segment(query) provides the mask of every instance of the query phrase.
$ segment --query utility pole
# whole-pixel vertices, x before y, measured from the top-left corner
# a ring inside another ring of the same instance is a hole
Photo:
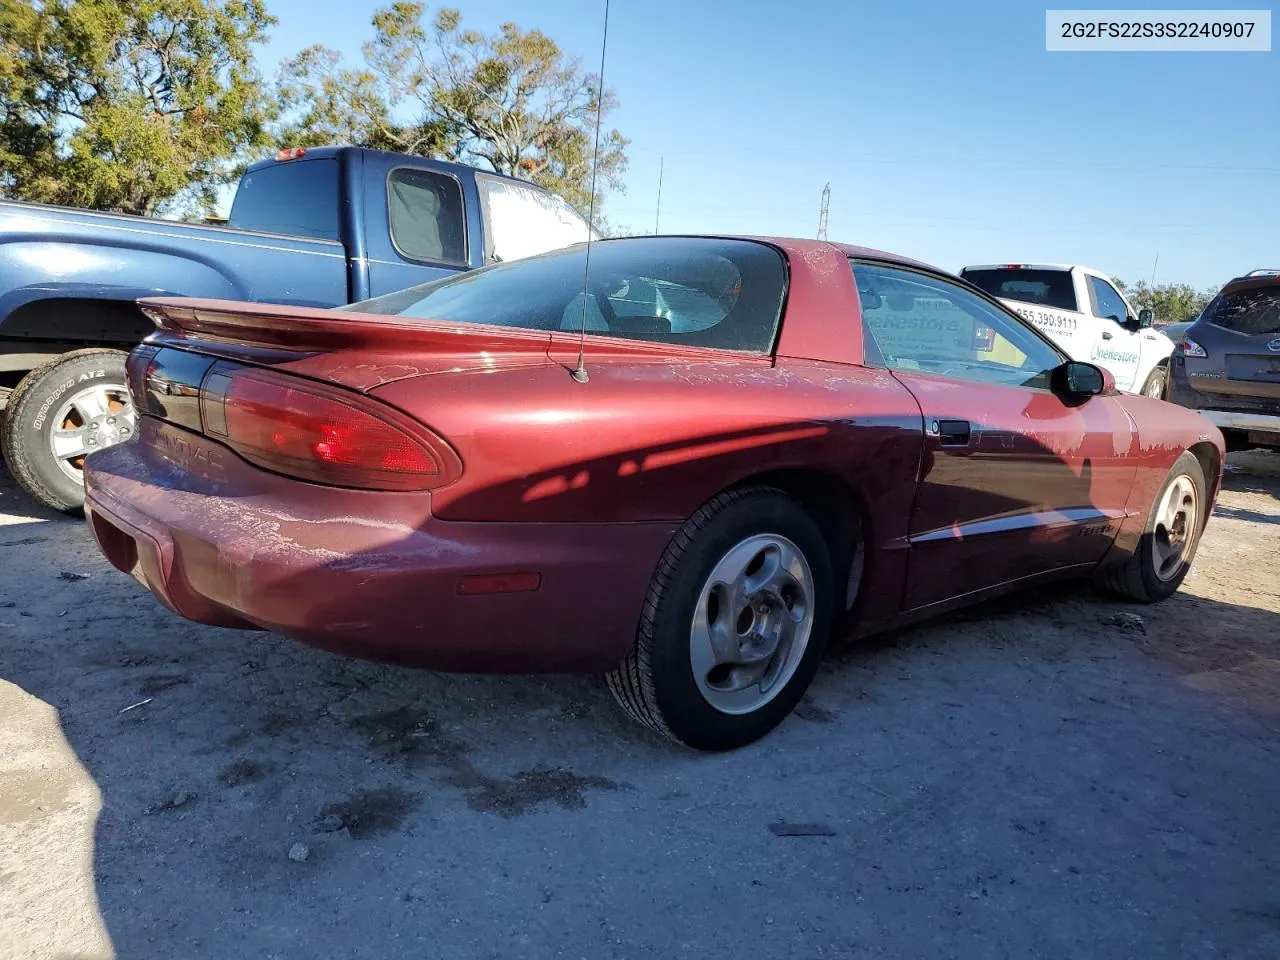
[[[817,239],[823,241],[827,239],[828,216],[830,193],[830,188],[829,183],[824,188],[821,198],[820,216]]]
[[[655,223],[654,234],[658,235],[660,212],[661,197],[662,187],[664,158],[660,157],[660,166],[657,197],[657,202],[655,212]]]

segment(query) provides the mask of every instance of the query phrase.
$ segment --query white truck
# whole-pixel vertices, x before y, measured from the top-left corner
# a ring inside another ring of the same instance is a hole
[[[960,276],[1001,301],[1048,336],[1073,359],[1093,363],[1112,372],[1118,390],[1162,399],[1166,393],[1169,360],[1175,342],[1152,326],[1153,317],[1149,309],[1136,314],[1109,276],[1085,266],[1056,264],[995,264],[962,267]]]

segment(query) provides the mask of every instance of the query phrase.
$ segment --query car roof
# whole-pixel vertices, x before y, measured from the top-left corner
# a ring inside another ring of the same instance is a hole
[[[1255,271],[1250,274],[1234,278],[1226,283],[1219,292],[1219,295],[1230,292],[1236,292],[1241,290],[1280,286],[1280,272],[1269,272]]]
[[[973,270],[1002,270],[1011,268],[1024,269],[1058,271],[1069,271],[1078,266],[1069,264],[1006,261],[999,263],[968,265],[961,268],[962,271]],[[1081,268],[1088,270],[1087,266]]]
[[[333,158],[345,152],[357,152],[367,155],[385,157],[396,163],[407,165],[418,165],[453,173],[468,172],[516,182],[529,187],[551,193],[543,185],[519,178],[467,165],[431,158],[369,148],[335,145],[304,146],[305,155],[294,159],[280,159],[274,154],[251,164],[245,169],[246,173],[277,165],[304,160]]]
[[[771,245],[783,250],[788,256],[802,258],[811,253],[828,253],[834,249],[846,257],[878,261],[953,276],[950,272],[925,262],[901,255],[873,248],[839,242],[790,237],[743,234],[693,233],[667,234],[638,234],[606,239],[597,242],[616,242],[620,240],[678,238],[690,238],[749,241]]]

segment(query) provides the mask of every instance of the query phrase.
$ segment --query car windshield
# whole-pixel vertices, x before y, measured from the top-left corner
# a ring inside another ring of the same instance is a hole
[[[1219,327],[1249,336],[1272,335],[1280,333],[1280,286],[1269,285],[1242,289],[1220,294],[1207,306],[1200,319]]]
[[[1053,308],[1071,311],[1078,310],[1070,271],[1051,269],[994,268],[962,271],[961,276],[993,297],[1031,303]]]
[[[788,274],[781,253],[759,242],[727,239],[666,237],[607,240],[592,245],[584,302],[585,244],[453,276],[346,307],[350,311],[537,330],[578,332],[584,325],[588,333],[631,339],[761,353],[771,352],[779,322]]]

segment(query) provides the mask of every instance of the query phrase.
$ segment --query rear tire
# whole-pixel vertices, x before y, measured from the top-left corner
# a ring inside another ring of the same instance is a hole
[[[1159,365],[1152,370],[1144,384],[1141,392],[1143,396],[1159,399],[1166,399],[1168,387],[1168,367],[1163,365]]]
[[[1208,506],[1204,473],[1199,461],[1191,452],[1184,452],[1173,465],[1152,504],[1136,552],[1122,565],[1108,569],[1099,576],[1103,587],[1121,599],[1145,603],[1162,600],[1176,592],[1189,570],[1207,519]]]
[[[673,739],[699,750],[730,750],[764,737],[794,709],[816,672],[831,629],[833,582],[831,557],[820,527],[797,500],[773,488],[751,487],[720,494],[698,510],[682,527],[666,550],[650,583],[632,654],[606,677],[617,701],[634,719]]]
[[[83,508],[83,460],[88,453],[128,438],[133,429],[135,417],[128,393],[125,369],[126,354],[115,350],[87,349],[64,354],[30,371],[11,394],[0,429],[0,444],[7,467],[19,486],[43,505],[70,514]],[[84,441],[82,455],[72,456],[78,437]]]

